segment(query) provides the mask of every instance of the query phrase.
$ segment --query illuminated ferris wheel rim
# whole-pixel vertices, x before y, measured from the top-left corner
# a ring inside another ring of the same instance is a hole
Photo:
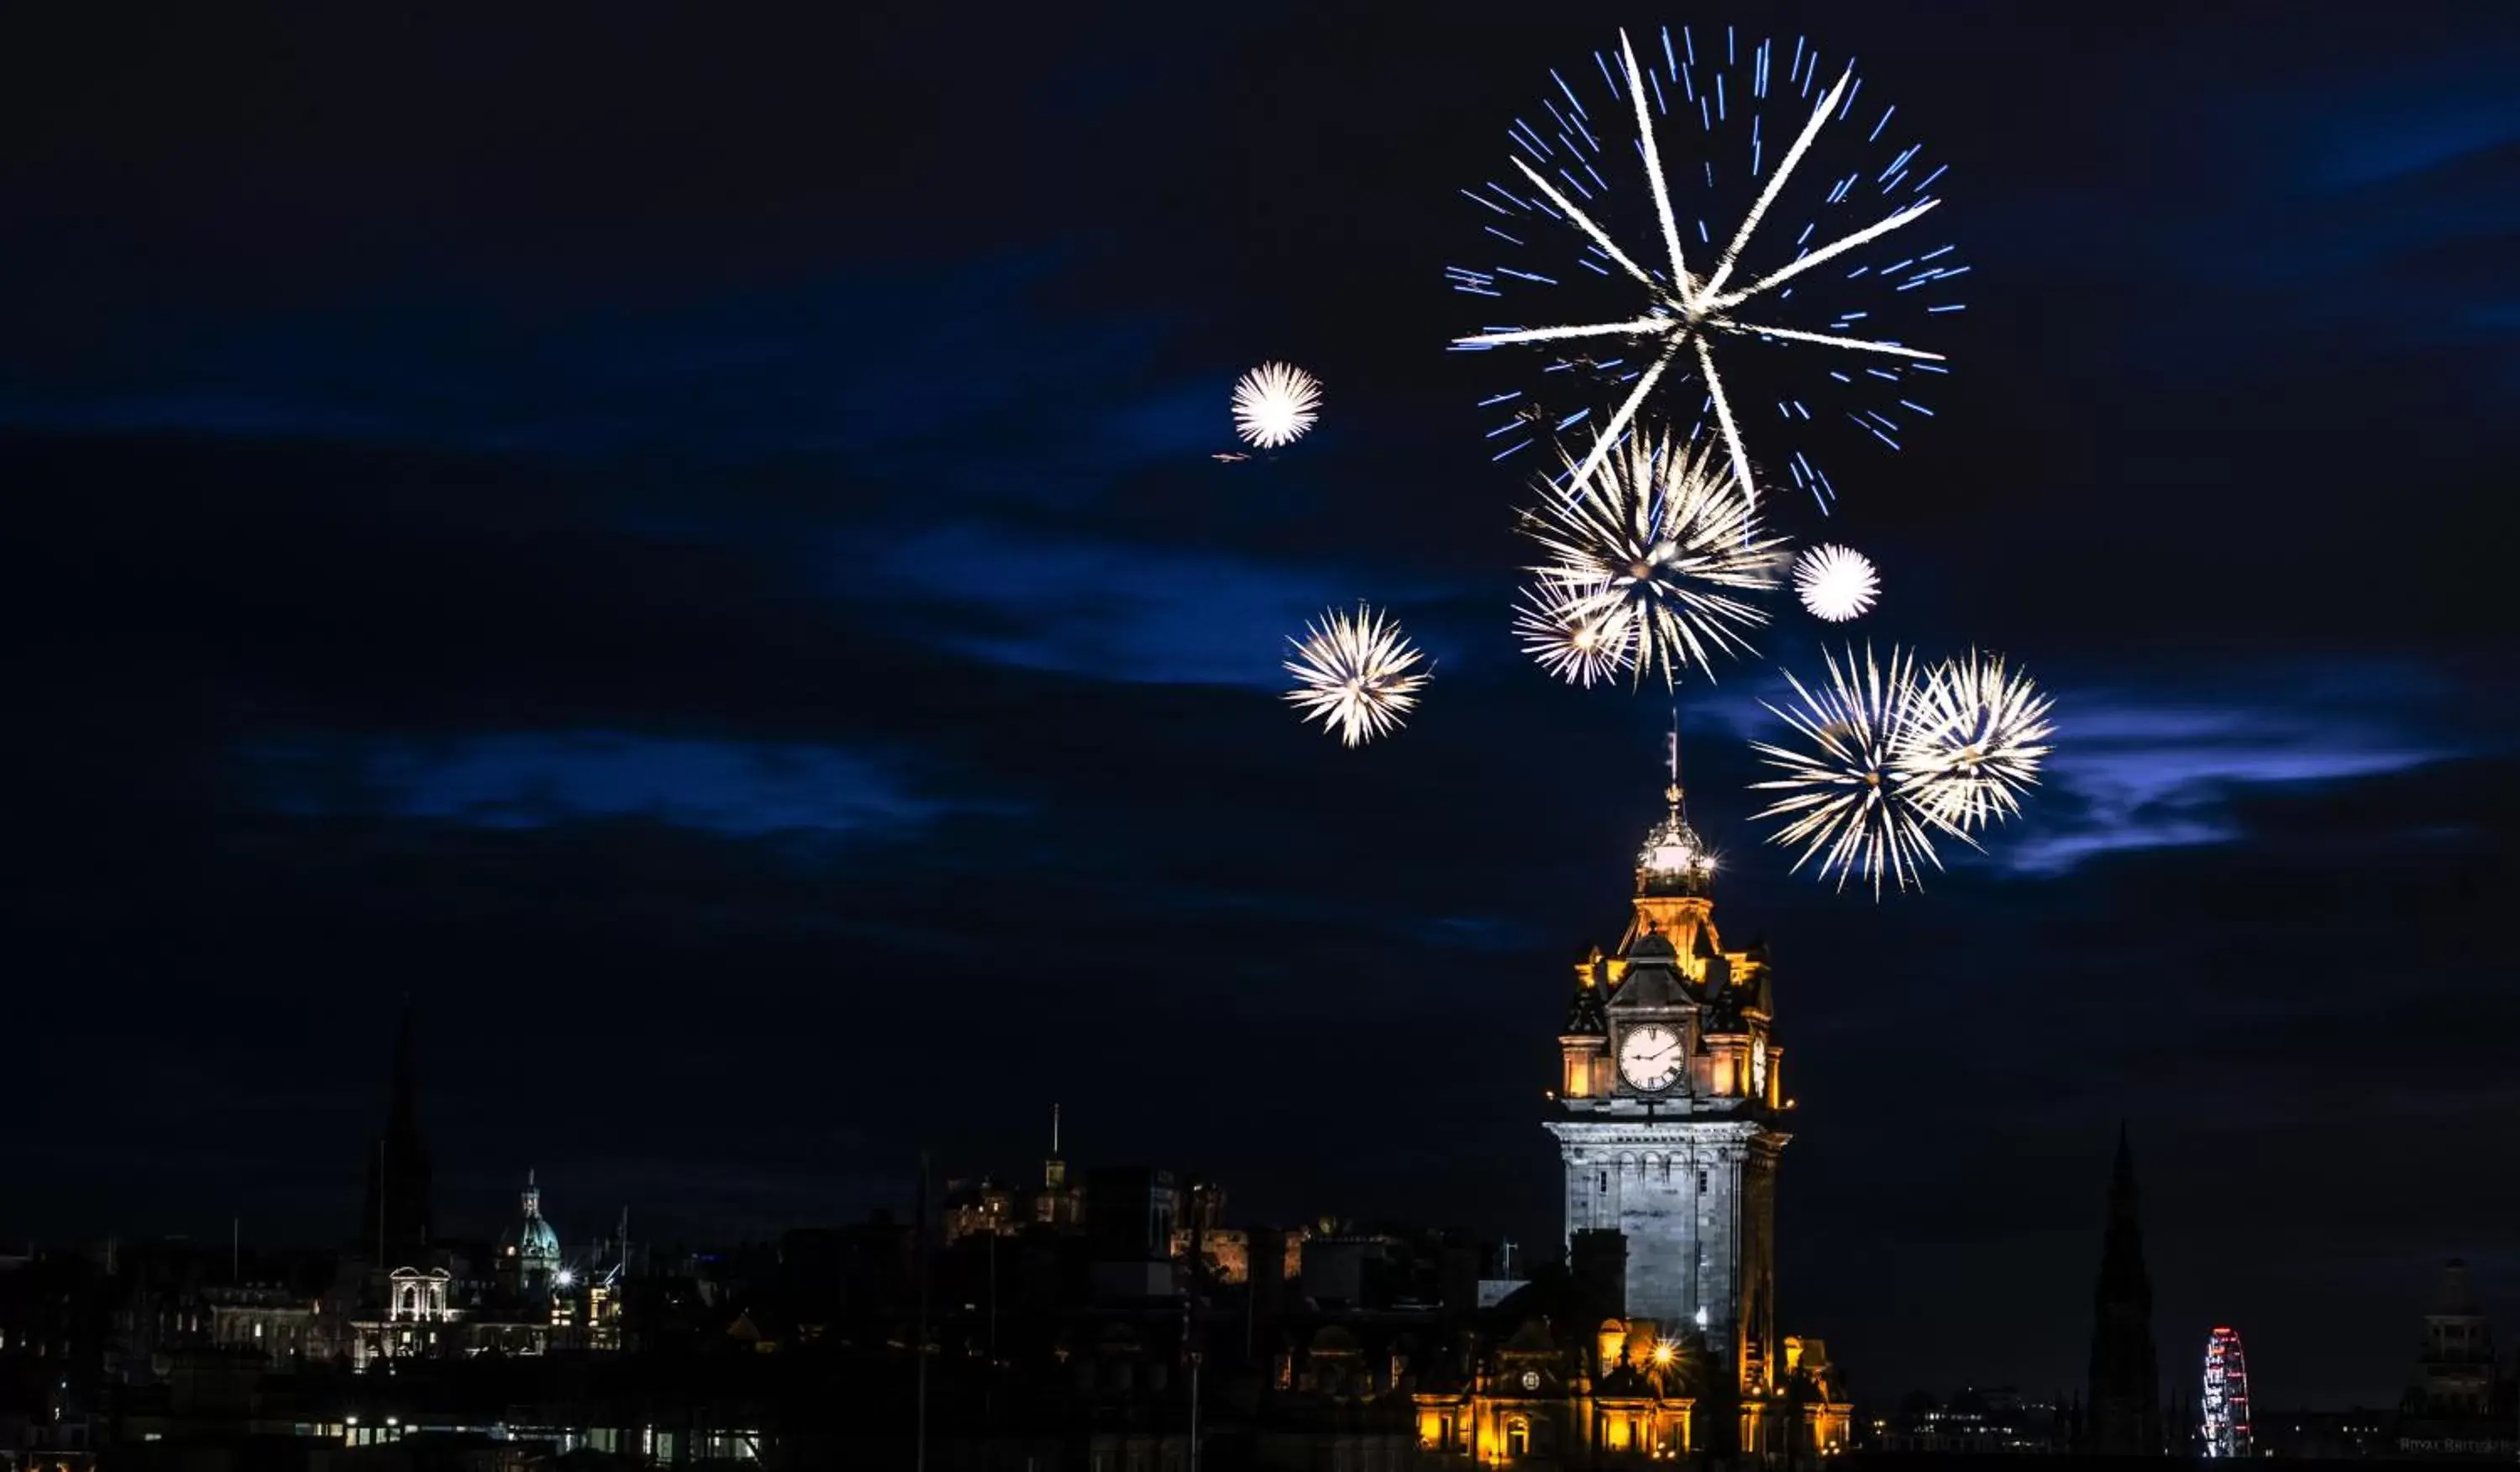
[[[2243,1457],[2253,1454],[2245,1349],[2235,1328],[2219,1324],[2209,1335],[2204,1365],[2201,1431],[2204,1454],[2209,1458]]]

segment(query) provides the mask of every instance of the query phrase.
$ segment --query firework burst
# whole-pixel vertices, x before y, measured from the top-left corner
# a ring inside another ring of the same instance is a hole
[[[1322,719],[1326,731],[1336,731],[1349,748],[1398,728],[1431,676],[1417,667],[1425,656],[1409,641],[1396,621],[1361,602],[1353,616],[1332,608],[1309,623],[1303,638],[1288,637],[1296,655],[1283,666],[1299,684],[1284,697],[1302,711],[1304,720]]]
[[[1570,683],[1586,686],[1632,671],[1637,658],[1637,629],[1631,606],[1623,601],[1605,609],[1588,609],[1580,592],[1570,594],[1553,585],[1525,589],[1515,609],[1513,626],[1523,648],[1546,671]]]
[[[1317,421],[1323,397],[1321,382],[1307,371],[1287,363],[1272,361],[1250,371],[1237,383],[1232,399],[1237,433],[1245,442],[1262,449],[1280,448],[1302,437]]]
[[[1922,388],[1945,369],[1940,354],[1909,345],[1905,336],[1962,309],[1948,285],[1966,272],[1949,245],[1918,239],[1914,224],[1940,203],[1929,191],[1942,177],[1893,109],[1868,96],[1851,67],[1825,70],[1816,47],[1687,26],[1593,56],[1596,68],[1552,75],[1553,89],[1507,130],[1512,169],[1461,192],[1477,207],[1479,263],[1446,267],[1454,291],[1479,298],[1490,325],[1455,340],[1456,349],[1536,348],[1535,371],[1521,385],[1484,399],[1503,457],[1570,431],[1590,437],[1587,469],[1620,440],[1658,387],[1674,408],[1721,437],[1735,477],[1756,501],[1751,438],[1778,436],[1764,469],[1828,504],[1836,492],[1819,463],[1827,437],[1868,438],[1896,448],[1908,426],[1932,416]]]
[[[1974,653],[1945,662],[1924,674],[1897,761],[1924,803],[1945,826],[1971,830],[2017,814],[2022,794],[2037,782],[2037,771],[2049,749],[2051,704],[2017,667],[2008,668],[2001,657]]]
[[[1893,648],[1886,666],[1867,646],[1860,665],[1851,646],[1842,666],[1834,655],[1824,655],[1827,678],[1816,692],[1787,672],[1797,702],[1791,710],[1769,707],[1801,740],[1791,747],[1754,741],[1753,750],[1781,775],[1751,787],[1784,794],[1753,817],[1785,819],[1770,841],[1800,849],[1793,870],[1816,860],[1819,874],[1836,873],[1840,891],[1854,874],[1868,878],[1877,900],[1886,877],[1901,890],[1921,886],[1921,865],[1942,866],[1932,842],[1936,834],[1974,844],[1946,814],[1934,773],[1916,770],[1909,760],[1923,696],[1912,657]]]
[[[1713,655],[1751,650],[1743,631],[1765,623],[1766,612],[1738,594],[1776,587],[1780,539],[1762,536],[1748,499],[1709,445],[1697,448],[1640,434],[1573,479],[1565,490],[1547,488],[1542,508],[1525,513],[1522,529],[1543,547],[1550,561],[1530,570],[1541,579],[1535,602],[1622,634],[1633,680],[1641,683],[1647,669],[1659,671],[1669,687],[1690,664],[1711,678]]]
[[[1825,544],[1805,550],[1794,563],[1793,579],[1798,596],[1809,613],[1827,621],[1846,621],[1868,613],[1876,601],[1879,583],[1873,565],[1862,554],[1839,544]]]

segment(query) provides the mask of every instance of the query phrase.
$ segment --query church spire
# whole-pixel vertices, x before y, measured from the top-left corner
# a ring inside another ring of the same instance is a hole
[[[407,992],[403,998],[397,1024],[390,1079],[387,1132],[417,1132],[417,1089],[412,1000]]]
[[[353,1239],[378,1254],[380,1267],[416,1265],[432,1240],[430,1171],[427,1148],[419,1127],[414,1007],[406,993],[398,1019],[393,1046],[385,1128],[374,1143],[367,1161],[368,1190],[360,1227]]]
[[[2163,1451],[2156,1347],[2152,1325],[2152,1298],[2141,1239],[2138,1197],[2129,1133],[2122,1121],[2109,1189],[2101,1263],[2093,1293],[2094,1317],[2090,1363],[2088,1451],[2097,1454],[2153,1456]]]

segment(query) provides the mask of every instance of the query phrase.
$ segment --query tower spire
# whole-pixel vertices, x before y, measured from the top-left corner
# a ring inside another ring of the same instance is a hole
[[[2138,1198],[2129,1132],[2122,1121],[2111,1175],[2100,1265],[2093,1292],[2094,1314],[2089,1376],[2090,1411],[2088,1451],[2118,1455],[2160,1455],[2163,1444],[2156,1352],[2152,1326],[2152,1296],[2142,1248]]]
[[[392,1047],[387,1120],[368,1163],[368,1196],[358,1240],[374,1239],[380,1263],[392,1256],[407,1264],[417,1262],[432,1240],[429,1162],[419,1125],[414,1005],[410,993],[404,993]]]
[[[1676,695],[1671,707],[1671,720],[1666,739],[1668,775],[1667,801],[1676,814],[1683,796],[1680,773],[1679,727],[1680,711]]]
[[[417,1089],[412,998],[406,991],[399,1011],[391,1071],[387,1127],[389,1133],[416,1129],[417,1119],[416,1098]]]

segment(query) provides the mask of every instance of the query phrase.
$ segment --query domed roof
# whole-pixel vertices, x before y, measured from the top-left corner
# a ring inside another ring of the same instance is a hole
[[[1639,894],[1652,896],[1704,896],[1715,865],[1711,852],[1686,819],[1680,806],[1681,791],[1676,783],[1667,790],[1667,817],[1648,833],[1638,856],[1637,867]]]
[[[528,1267],[540,1266],[546,1268],[557,1265],[562,1251],[555,1229],[541,1216],[539,1206],[539,1189],[532,1173],[528,1172],[528,1183],[521,1197],[522,1218],[516,1246],[516,1253],[521,1264]]]

